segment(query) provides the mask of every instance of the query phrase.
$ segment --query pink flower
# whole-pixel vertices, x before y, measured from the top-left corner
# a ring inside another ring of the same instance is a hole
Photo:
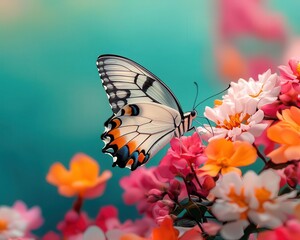
[[[295,240],[300,239],[300,222],[297,220],[293,219],[286,221],[285,225],[279,227],[271,231],[267,231],[263,232],[258,235],[258,240],[272,239],[273,240]]]
[[[75,236],[80,234],[80,235],[86,230],[88,226],[90,221],[89,222],[88,216],[83,212],[79,213],[75,212],[77,211],[71,210],[66,213],[64,221],[60,222],[57,227],[62,233],[64,237],[75,237]]]
[[[294,105],[300,107],[300,59],[298,58],[292,58],[288,61],[289,66],[284,66],[282,65],[278,67],[280,71],[281,75],[281,87],[282,85],[281,92],[279,98],[284,105]]]
[[[277,118],[277,112],[280,112],[285,109],[289,108],[289,106],[283,104],[280,100],[277,100],[272,103],[268,104],[267,104],[261,107],[261,111],[262,109],[265,115],[273,118]]]
[[[173,138],[170,143],[171,147],[168,151],[166,156],[162,160],[159,165],[158,170],[160,179],[167,181],[174,178],[174,176],[186,176],[192,172],[190,168],[192,164],[196,168],[200,166],[206,159],[204,152],[205,147],[202,143],[199,135],[196,131],[192,136],[187,136],[189,137],[184,136],[180,138]]]
[[[152,228],[157,226],[154,220],[153,219],[146,216],[145,216],[141,219],[136,219],[135,221],[127,220],[119,227],[119,230],[125,233],[133,233],[139,236],[143,237],[147,237],[150,235]]]
[[[27,224],[26,231],[24,236],[28,237],[32,236],[31,231],[37,229],[42,225],[44,220],[43,219],[41,215],[41,211],[39,207],[34,207],[30,209],[28,209],[24,202],[20,201],[16,201],[12,207],[12,209],[16,210]]]
[[[155,226],[155,222],[150,218],[146,216],[144,218],[135,220],[136,221],[127,220],[123,223],[120,222],[118,215],[118,210],[115,206],[109,205],[101,208],[96,218],[95,224],[99,227],[100,227],[103,232],[107,233],[112,231],[113,230],[119,230],[124,233],[134,233],[140,236],[147,236],[150,232],[151,227]]]
[[[98,226],[105,232],[112,229],[118,228],[121,224],[118,217],[118,209],[112,205],[108,205],[101,208],[96,218],[95,223]]]
[[[166,217],[170,217],[170,212],[173,210],[174,206],[174,202],[169,200],[161,200],[156,203],[153,209],[153,215],[156,220],[156,221],[159,225]]]
[[[275,144],[274,142],[270,140],[267,136],[267,130],[269,126],[273,123],[273,120],[264,120],[263,122],[269,125],[268,126],[264,131],[263,131],[261,135],[255,138],[255,143],[257,146],[260,145],[264,147],[264,152],[265,154],[269,154],[273,149],[274,151]],[[276,116],[276,113],[275,114]]]
[[[61,240],[60,234],[59,236],[57,233],[56,233],[52,231],[51,231],[47,233],[43,236],[42,240]]]
[[[290,81],[294,83],[299,83],[300,75],[300,59],[298,58],[291,58],[288,63],[289,65],[290,66],[286,66],[282,65],[278,67],[280,71],[281,76],[283,81]]]
[[[220,16],[220,20],[219,20],[221,35],[226,38],[231,38],[238,35],[249,34],[265,39],[283,39],[286,35],[286,28],[282,16],[269,10],[264,8],[261,0],[247,0],[243,1],[235,0],[223,0],[219,2]]]
[[[291,106],[295,106],[300,107],[300,59],[296,58],[289,59],[289,66],[284,66],[282,65],[278,67],[281,75],[280,78],[281,91],[279,95],[278,100],[274,102],[267,105],[263,106],[262,110],[264,111],[266,115],[276,118],[276,114],[287,108]]]
[[[214,178],[208,175],[205,175],[201,174],[197,176],[199,181],[201,185],[201,187],[197,188],[198,195],[199,194],[204,197],[207,197],[212,189],[214,188],[216,184]],[[197,187],[197,184],[195,180],[194,179],[194,183]]]
[[[286,168],[278,170],[277,169],[277,173],[281,176],[281,186],[288,184],[291,188],[295,188],[300,182],[300,171],[299,162],[294,162],[290,164],[286,167]]]
[[[160,182],[157,178],[155,173],[157,168],[149,168],[141,167],[136,170],[131,172],[130,176],[123,177],[120,181],[120,185],[124,190],[123,197],[124,203],[130,205],[137,204],[137,208],[140,213],[146,213],[150,216],[152,216],[152,211],[153,203],[149,202],[148,199],[149,191],[152,189],[157,189],[162,190],[166,188],[167,184]]]

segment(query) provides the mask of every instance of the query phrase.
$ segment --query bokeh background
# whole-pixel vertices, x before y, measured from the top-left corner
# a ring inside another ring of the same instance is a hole
[[[191,110],[195,95],[194,81],[199,83],[199,101],[225,88],[228,82],[243,77],[254,76],[270,67],[276,70],[275,65],[284,64],[288,56],[300,54],[300,45],[298,35],[300,31],[299,16],[300,2],[293,0],[220,0],[208,1],[190,0],[186,1],[130,0],[52,0],[0,0],[0,173],[1,205],[12,205],[15,200],[22,200],[30,207],[36,205],[41,207],[45,222],[38,234],[55,229],[57,224],[71,206],[74,199],[64,198],[58,195],[56,188],[46,182],[45,177],[51,165],[58,160],[67,166],[72,156],[78,152],[83,152],[91,156],[99,162],[102,169],[110,169],[113,173],[113,178],[109,182],[105,193],[102,197],[85,202],[84,208],[93,218],[102,205],[113,204],[119,208],[121,219],[136,218],[138,215],[134,207],[124,206],[122,199],[122,191],[119,185],[119,179],[131,172],[127,169],[111,169],[111,158],[101,152],[103,144],[100,140],[104,121],[111,116],[111,111],[95,65],[97,56],[106,53],[122,55],[137,61],[162,79],[174,92],[185,111]],[[167,150],[163,149],[147,166],[157,164]],[[197,110],[201,116],[205,105],[213,104],[210,99]]]

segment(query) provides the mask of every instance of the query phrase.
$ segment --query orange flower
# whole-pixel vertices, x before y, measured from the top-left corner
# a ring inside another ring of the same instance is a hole
[[[202,236],[201,231],[198,226],[194,226],[196,227],[190,229],[184,233],[180,238],[179,236],[179,232],[173,225],[173,221],[170,217],[166,217],[162,222],[159,227],[155,228],[152,230],[152,234],[150,238],[145,238],[137,236],[139,235],[128,233],[121,236],[120,240],[203,240]]]
[[[209,143],[205,151],[205,153],[208,159],[205,163],[203,167],[200,168],[199,174],[206,174],[212,176],[217,176],[221,171],[221,174],[225,174],[229,172],[234,171],[241,175],[241,171],[238,167],[246,166],[254,163],[257,157],[256,149],[250,144],[251,143],[238,141],[232,142],[225,139],[215,139]]]
[[[120,240],[146,240],[148,239],[139,236],[135,234],[129,233],[127,233],[123,235],[120,237]]]
[[[82,153],[78,153],[71,159],[69,172],[61,163],[54,163],[51,167],[47,175],[46,180],[50,183],[58,187],[58,190],[61,195],[68,197],[75,196],[77,195],[84,198],[94,198],[102,195],[105,189],[106,182],[112,175],[110,171],[104,171],[99,177],[98,175],[100,171],[100,167],[96,161],[89,156]]]
[[[281,120],[272,126],[267,130],[267,134],[268,138],[277,143],[281,144],[281,146],[270,153],[268,155],[274,163],[284,163],[290,160],[300,160],[300,109],[292,106],[290,109],[286,109],[282,111],[282,114],[277,113],[277,117]]]
[[[167,217],[168,218],[165,218],[159,227],[153,229],[152,232],[152,240],[163,240],[161,239],[168,240],[178,240],[179,232],[178,230],[173,227],[173,223],[172,219]]]

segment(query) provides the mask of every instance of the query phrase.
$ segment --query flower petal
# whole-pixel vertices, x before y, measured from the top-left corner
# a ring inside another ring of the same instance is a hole
[[[245,220],[241,220],[239,221],[231,222],[224,225],[221,230],[220,232],[221,236],[225,239],[240,239],[244,234],[244,230],[249,224],[249,222]]]

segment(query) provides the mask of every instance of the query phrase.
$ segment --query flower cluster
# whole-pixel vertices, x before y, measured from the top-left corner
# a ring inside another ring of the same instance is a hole
[[[188,137],[174,138],[171,142],[171,147],[157,167],[139,169],[121,180],[121,185],[124,189],[124,201],[128,204],[135,204],[139,212],[153,218],[157,224],[162,225],[166,219],[171,219],[178,230],[184,227],[185,234],[197,229],[196,239],[216,238],[220,237],[224,239],[256,238],[261,239],[265,235],[270,237],[285,230],[286,236],[292,236],[291,232],[295,228],[299,233],[300,215],[299,217],[300,201],[297,187],[300,182],[300,120],[299,97],[300,61],[296,59],[291,59],[288,67],[279,66],[280,74],[273,73],[269,70],[262,74],[256,79],[241,79],[231,84],[226,94],[219,100],[215,100],[215,107],[206,107],[204,115],[211,123],[199,127],[195,133]],[[262,168],[257,172],[252,170],[246,171],[246,166],[250,167],[257,161],[261,161]],[[185,235],[182,234],[169,239],[180,239]],[[153,232],[149,239],[155,239]]]
[[[147,168],[142,166],[120,180],[125,204],[136,206],[138,212],[142,215],[141,219],[120,221],[117,208],[111,205],[101,206],[95,218],[91,218],[83,209],[83,202],[88,199],[99,197],[104,194],[107,182],[113,175],[107,170],[100,172],[100,166],[94,159],[82,153],[77,154],[71,159],[69,171],[60,163],[53,163],[45,179],[57,188],[60,195],[67,197],[76,197],[73,206],[67,211],[63,220],[58,223],[56,232],[52,231],[43,236],[42,240],[162,240],[233,239],[298,239],[300,235],[300,195],[299,191],[300,179],[300,59],[291,59],[288,66],[279,66],[279,75],[268,70],[254,79],[240,79],[231,85],[221,100],[215,100],[215,106],[205,108],[204,116],[211,122],[198,127],[192,135],[172,139],[167,153],[157,166]],[[36,239],[32,232],[43,223],[39,207],[28,209],[24,203],[19,201],[11,207],[0,205],[0,239],[23,237],[29,239]],[[260,161],[260,169],[254,168],[253,163]]]

